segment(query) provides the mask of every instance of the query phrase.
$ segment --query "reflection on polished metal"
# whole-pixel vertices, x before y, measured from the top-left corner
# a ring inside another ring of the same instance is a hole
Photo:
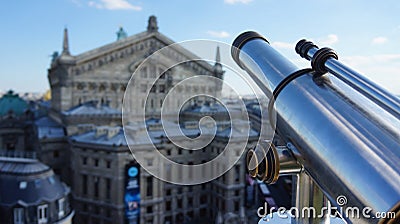
[[[280,146],[276,147],[277,155],[277,163],[279,166],[279,175],[292,175],[299,174],[302,170],[302,166],[299,164],[297,162],[291,151],[288,148]]]
[[[292,153],[288,148],[284,147],[276,147],[269,142],[262,142],[258,144],[254,150],[249,150],[247,154],[246,160],[248,172],[251,177],[256,178],[270,184],[275,183],[280,175],[292,175],[300,173],[302,170],[302,166],[298,164]]]
[[[356,207],[361,210],[367,207],[371,208],[371,218],[363,216],[343,216],[346,221],[352,223],[374,223],[399,222],[400,216],[395,219],[380,219],[374,215],[378,212],[394,211],[400,215],[400,121],[397,115],[400,111],[395,106],[385,101],[395,98],[386,91],[380,95],[375,94],[378,90],[369,82],[369,89],[353,80],[340,78],[329,74],[317,77],[310,73],[297,78],[286,85],[275,100],[275,107],[277,115],[277,130],[298,162],[303,167],[304,171],[332,204],[344,210]],[[233,44],[232,55],[235,61],[254,78],[258,79],[258,85],[262,84],[267,96],[288,76],[299,69],[275,50],[260,35],[253,32],[248,32],[239,36]],[[335,59],[329,59],[325,64],[328,71],[334,73],[334,66],[341,67]],[[347,203],[340,206],[336,203],[336,198],[342,195],[347,198]],[[302,193],[297,196],[310,197],[313,205],[318,204],[312,194],[306,195]],[[312,48],[308,50],[308,58],[312,57],[315,52]],[[309,192],[311,188],[308,184],[304,190]],[[302,184],[301,175],[296,184]],[[268,168],[273,165],[265,164],[264,167]],[[370,94],[365,94],[361,89]]]
[[[320,57],[322,60],[319,62],[322,69],[329,72],[353,88],[358,91],[377,104],[386,110],[394,116],[399,119],[400,117],[400,99],[374,83],[363,76],[357,72],[348,67],[336,59],[334,55],[330,54],[331,55],[325,55],[328,57]],[[320,49],[310,41],[302,40],[297,43],[296,48],[296,52],[302,57],[315,63],[318,56],[322,55],[321,52],[327,52],[332,49],[326,48]]]
[[[271,142],[263,141],[258,144],[254,150],[249,150],[246,158],[247,168],[251,177],[258,179],[270,184],[276,182],[279,176],[279,167],[278,154],[276,149]]]

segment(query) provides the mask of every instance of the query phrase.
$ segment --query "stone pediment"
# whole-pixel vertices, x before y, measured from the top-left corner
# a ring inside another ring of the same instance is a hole
[[[145,31],[114,42],[74,56],[70,56],[74,62],[74,66],[70,70],[72,74],[76,75],[104,66],[108,64],[117,63],[127,58],[137,58],[129,66],[129,71],[133,72],[139,63],[154,52],[164,47],[176,43],[159,32],[151,32]],[[176,61],[184,61],[196,59],[202,59],[188,50],[178,45],[174,45],[174,47],[165,52],[169,55],[165,55],[170,59]],[[209,72],[213,72],[213,67],[209,64],[203,61],[192,61],[190,66],[193,67],[197,66],[201,67]],[[137,57],[140,57],[139,61]]]

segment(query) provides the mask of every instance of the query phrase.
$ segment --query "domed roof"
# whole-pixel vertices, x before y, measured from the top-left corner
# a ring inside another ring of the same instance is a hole
[[[28,108],[28,103],[24,100],[21,98],[11,90],[10,90],[0,98],[0,116],[2,116],[6,115],[11,112],[15,115],[18,116],[22,115]]]
[[[0,157],[0,206],[14,206],[18,204],[29,206],[33,205],[37,205],[43,202],[53,202],[69,194],[70,189],[55,176],[53,171],[46,165],[35,159],[16,158]]]

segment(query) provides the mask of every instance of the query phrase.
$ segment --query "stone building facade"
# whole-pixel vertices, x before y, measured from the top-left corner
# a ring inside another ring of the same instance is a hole
[[[181,164],[191,165],[206,162],[217,156],[227,144],[231,135],[235,134],[238,142],[248,141],[247,147],[253,147],[257,139],[258,132],[253,130],[244,133],[239,126],[235,127],[229,126],[229,118],[225,111],[213,108],[218,106],[214,101],[206,97],[194,97],[186,103],[186,109],[182,115],[183,121],[180,125],[183,131],[195,138],[198,134],[198,117],[212,113],[217,122],[218,129],[212,142],[201,150],[193,151],[181,149],[168,140],[160,124],[160,113],[161,105],[171,112],[187,98],[195,93],[202,91],[214,97],[220,97],[222,88],[221,82],[200,82],[187,85],[180,90],[180,95],[171,101],[165,102],[165,96],[170,89],[185,78],[200,75],[222,79],[224,74],[217,48],[216,63],[212,65],[199,59],[196,55],[181,47],[171,48],[156,60],[149,61],[143,66],[139,66],[147,57],[161,48],[175,43],[159,32],[156,17],[150,16],[146,31],[128,37],[121,27],[116,42],[73,56],[69,50],[68,31],[64,29],[63,50],[60,55],[55,54],[48,72],[48,77],[51,88],[51,104],[48,115],[35,122],[38,150],[42,152],[42,156],[71,187],[73,203],[76,213],[74,221],[78,223],[138,223],[127,219],[126,211],[127,206],[124,194],[127,182],[127,166],[137,164],[129,149],[146,152],[155,145],[160,152],[168,158]],[[143,168],[139,167],[140,199],[140,223],[197,223],[214,222],[221,223],[224,219],[236,223],[245,223],[244,209],[245,169],[243,158],[240,158],[233,168],[220,177],[210,182],[191,186],[176,185],[162,181],[152,176]],[[130,142],[126,140],[122,126],[122,111],[124,94],[135,96],[126,106],[133,117],[144,107],[147,112],[145,125],[131,125],[135,130],[134,140]],[[155,169],[165,169],[164,165],[150,158],[146,163]],[[132,74],[138,67],[139,69],[132,80],[134,86],[126,93],[127,86]],[[152,142],[141,141],[141,136],[148,133],[152,136]],[[156,74],[163,74],[153,86],[149,80],[155,78]],[[170,175],[189,175],[175,169]],[[180,61],[188,61],[174,67],[167,66]],[[231,152],[240,152],[232,146]],[[237,111],[237,118],[240,119],[241,111]],[[241,153],[234,153],[236,159]]]

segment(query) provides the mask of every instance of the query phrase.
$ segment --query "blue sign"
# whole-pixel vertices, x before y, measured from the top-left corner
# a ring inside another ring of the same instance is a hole
[[[138,168],[134,167],[130,167],[128,170],[128,176],[131,177],[136,177],[139,171],[138,172]]]
[[[139,176],[140,166],[137,164],[135,164],[131,163],[133,164],[128,164],[126,167],[126,182],[124,198],[125,204],[125,213],[126,219],[128,224],[139,224],[140,222],[140,174]]]

